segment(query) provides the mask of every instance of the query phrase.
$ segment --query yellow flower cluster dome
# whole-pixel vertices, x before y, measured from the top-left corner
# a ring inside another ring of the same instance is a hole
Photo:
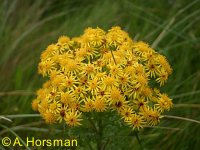
[[[169,110],[172,106],[172,100],[165,94],[160,92],[158,88],[153,88],[152,85],[157,84],[161,86],[167,82],[169,75],[173,72],[166,58],[154,50],[146,43],[133,41],[126,32],[119,27],[113,27],[107,32],[99,28],[87,28],[81,36],[70,39],[68,36],[62,36],[59,38],[57,43],[49,45],[41,55],[41,61],[38,66],[39,73],[48,78],[49,80],[43,84],[43,87],[37,91],[37,98],[31,103],[34,110],[39,111],[43,118],[48,123],[66,122],[67,125],[72,126],[81,125],[82,116],[86,112],[94,112],[115,111],[123,120],[126,123],[134,129],[139,129],[146,125],[150,125],[153,126],[159,123],[162,114],[165,110]]]

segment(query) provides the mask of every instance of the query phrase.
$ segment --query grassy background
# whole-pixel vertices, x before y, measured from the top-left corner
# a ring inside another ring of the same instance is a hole
[[[163,0],[157,1],[151,0],[147,1],[143,0],[67,0],[63,1],[59,0],[46,1],[38,0],[1,0],[0,3],[0,114],[12,119],[12,122],[0,118],[0,125],[4,125],[10,129],[0,128],[0,138],[7,136],[13,136],[13,132],[23,139],[29,136],[34,136],[38,138],[54,137],[79,135],[79,149],[87,150],[91,148],[95,149],[95,142],[93,138],[94,132],[87,128],[74,129],[70,134],[66,128],[66,134],[62,132],[63,128],[57,125],[51,126],[47,125],[38,117],[27,117],[23,114],[30,114],[36,113],[31,108],[31,102],[34,97],[34,91],[41,87],[43,81],[42,77],[37,74],[37,65],[42,51],[50,44],[56,41],[60,35],[67,35],[71,37],[79,36],[86,27],[100,27],[106,30],[113,26],[118,25],[128,32],[133,39],[147,42],[162,54],[166,55],[174,70],[168,82],[162,90],[169,94],[173,99],[175,106],[167,115],[179,116],[196,120],[200,120],[200,60],[200,4],[199,0],[188,1],[186,0]],[[139,133],[140,138],[144,149],[151,150],[159,149],[166,150],[195,150],[200,149],[200,124],[189,121],[169,118],[163,118],[158,127],[152,128],[146,128]],[[108,143],[105,148],[109,150],[134,149],[140,149],[138,142],[129,129],[117,123],[117,118],[110,118],[104,118],[104,124],[109,119],[110,125],[104,131],[103,143]],[[0,149],[4,149],[1,144]],[[18,149],[12,147],[9,149]],[[22,114],[18,117],[17,114]]]

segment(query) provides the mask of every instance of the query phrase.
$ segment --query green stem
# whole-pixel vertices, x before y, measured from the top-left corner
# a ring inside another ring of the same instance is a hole
[[[86,141],[87,144],[90,150],[93,150],[92,145],[91,147],[90,141]]]
[[[137,140],[140,146],[141,150],[145,150],[144,149],[142,145],[141,141],[138,135],[138,132],[134,130],[134,133]]]
[[[102,150],[105,150],[106,146],[109,144],[110,140],[109,138],[102,147]]]
[[[97,132],[98,131],[95,125],[95,124],[91,118],[88,118],[89,121],[93,128],[94,132]]]
[[[113,58],[115,65],[117,65],[113,52],[112,48],[111,50],[111,54]]]
[[[67,138],[66,137],[66,126],[64,122],[63,124],[63,139]]]
[[[100,115],[98,120],[98,124],[97,137],[97,150],[102,150],[102,144],[103,146],[102,142],[103,130],[103,128],[101,114]]]

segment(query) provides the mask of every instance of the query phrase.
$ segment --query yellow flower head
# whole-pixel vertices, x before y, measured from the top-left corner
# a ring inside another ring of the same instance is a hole
[[[58,40],[59,41],[57,42],[62,44],[66,43],[70,41],[69,37],[65,36],[61,36]]]
[[[130,118],[126,121],[133,129],[138,129],[138,130],[143,127],[143,126],[146,122],[144,120],[142,116],[136,114],[132,114]]]
[[[93,100],[89,99],[85,100],[83,100],[84,102],[82,105],[83,109],[82,107],[82,111],[86,112],[90,112],[94,109],[94,105]]]
[[[81,125],[80,122],[82,119],[80,119],[81,115],[81,113],[76,111],[71,111],[67,113],[64,119],[65,120],[67,125],[72,126],[76,126]]]
[[[32,107],[34,111],[38,111],[38,99],[36,99],[32,101]]]
[[[94,107],[94,108],[97,112],[101,112],[105,111],[107,107],[106,101],[105,97],[104,99],[99,97],[97,97],[93,103]]]
[[[44,113],[44,116],[43,116],[46,123],[51,124],[56,122],[56,117],[55,113],[51,112],[52,111],[48,111]]]
[[[35,111],[39,111],[47,123],[57,123],[64,122],[70,126],[76,126],[81,125],[82,116],[88,113],[112,111],[121,116],[125,123],[127,123],[132,129],[139,129],[147,125],[153,126],[159,123],[162,113],[169,110],[173,104],[171,99],[166,94],[162,94],[159,90],[154,88],[152,83],[162,86],[166,83],[172,71],[172,69],[168,62],[166,57],[160,54],[150,47],[147,43],[140,41],[133,41],[129,35],[118,26],[106,31],[100,28],[87,28],[81,36],[73,38],[70,38],[66,36],[61,36],[56,43],[49,45],[41,55],[41,60],[38,65],[38,72],[49,79],[44,83],[42,88],[37,91],[37,98],[32,103],[32,107]]]

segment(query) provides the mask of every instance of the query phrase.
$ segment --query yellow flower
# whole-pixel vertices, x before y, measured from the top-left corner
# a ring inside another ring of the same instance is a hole
[[[129,78],[128,74],[122,74],[124,75],[120,75],[119,79],[119,83],[123,86],[124,86],[128,85],[130,81],[130,76]]]
[[[145,109],[147,104],[148,104],[148,100],[147,102],[144,98],[139,98],[135,100],[133,100],[133,102],[137,107],[138,109],[143,110]]]
[[[149,45],[148,44],[141,41],[137,42],[136,41],[133,45],[135,53],[139,55],[140,56],[141,56],[149,52],[150,48],[149,50]]]
[[[32,107],[34,111],[38,111],[38,106],[39,102],[38,99],[34,99],[32,102]]]
[[[89,28],[85,30],[85,37],[86,35],[89,41],[90,45],[95,46],[100,46],[104,43],[105,35],[105,31],[99,28],[95,29]]]
[[[142,89],[141,88],[141,87],[134,86],[130,86],[133,88],[129,88],[126,92],[125,90],[125,95],[127,95],[131,100],[131,98],[135,99],[139,97],[140,94]]]
[[[141,116],[136,114],[132,114],[130,118],[131,119],[129,119],[125,122],[129,123],[127,124],[131,126],[129,127],[132,127],[134,129],[140,130],[138,129],[143,128],[143,126],[145,123],[144,118],[143,120],[143,116],[142,118]]]
[[[142,59],[143,61],[147,61],[152,62],[156,60],[157,58],[157,56],[155,52],[154,53],[154,49],[153,51],[150,47],[149,50],[144,56]]]
[[[110,76],[108,76],[104,78],[103,83],[103,87],[108,89],[112,89],[114,87],[118,85],[118,84],[115,78]]]
[[[88,98],[88,99],[83,100],[82,108],[83,106],[82,110],[85,112],[89,112],[93,110],[94,109],[94,105],[93,100],[92,100]]]
[[[147,86],[145,88],[144,86],[141,92],[141,93],[146,99],[150,100],[152,98],[153,92],[151,88]]]
[[[140,75],[136,77],[137,85],[135,86],[140,87],[141,86],[142,87],[146,86],[148,82],[146,77],[144,75]]]
[[[61,111],[62,104],[58,101],[53,101],[53,102],[49,104],[49,111],[50,111],[54,113],[59,113],[60,109]]]
[[[50,88],[51,84],[51,81],[48,81],[44,83],[42,87],[45,89]]]
[[[70,104],[74,99],[74,95],[72,93],[68,92],[61,92],[61,96],[60,100],[62,103],[63,104],[66,106]]]
[[[112,54],[109,50],[109,52],[103,53],[103,55],[102,60],[107,64],[109,64],[114,61],[113,60]]]
[[[56,46],[53,44],[52,44],[48,46],[45,51],[43,51],[40,58],[42,58],[40,59],[44,61],[52,57],[54,53],[55,49],[56,51]]]
[[[47,89],[46,90],[47,94],[46,99],[47,97],[49,102],[50,100],[50,102],[54,100],[58,100],[56,99],[59,98],[59,94],[56,87],[51,86]]]
[[[77,126],[81,125],[80,121],[82,120],[81,117],[81,113],[77,111],[71,111],[67,112],[67,113],[64,119],[66,121],[67,125],[72,126]]]
[[[130,119],[134,112],[132,108],[130,106],[126,106],[125,108],[121,110],[120,114],[122,115],[122,120],[123,118],[125,122],[129,120],[130,120]]]
[[[156,78],[154,77],[156,77],[156,73],[157,75],[159,71],[159,68],[156,64],[155,62],[150,62],[146,64],[147,73],[151,76],[150,77]]]
[[[76,57],[79,58],[85,58],[88,54],[87,50],[85,49],[87,48],[79,48],[81,49],[76,49],[78,50],[74,53],[76,53]]]
[[[51,71],[55,70],[55,63],[51,60],[48,60],[40,62],[38,66],[38,70],[39,74],[43,74],[41,75],[45,76],[51,72]]]
[[[110,75],[116,77],[120,76],[121,74],[122,76],[122,72],[123,74],[122,68],[121,68],[117,65],[110,65],[109,70],[110,68],[109,73]]]
[[[63,43],[68,43],[70,41],[69,37],[65,36],[61,36],[60,38],[59,36],[58,43],[65,44]]]
[[[86,93],[86,89],[85,91],[84,88],[81,86],[76,86],[74,90],[73,88],[73,92],[76,97],[81,97],[81,98],[85,97]]]
[[[100,88],[99,90],[98,88],[97,95],[99,97],[108,99],[107,98],[109,97],[110,93],[106,90],[102,88]]]
[[[111,45],[117,46],[118,44],[120,45],[128,39],[129,37],[127,33],[121,30],[122,29],[118,26],[116,27],[112,27],[108,32],[106,36],[106,37],[108,44],[109,45],[113,46]]]
[[[86,64],[83,69],[84,69],[83,72],[83,74],[87,75],[91,74],[95,72],[95,68],[93,64]]]
[[[37,93],[38,100],[42,99],[46,99],[46,89],[44,88],[40,88],[42,89],[37,90],[36,95]]]
[[[72,126],[80,125],[81,117],[80,111],[83,111],[83,117],[86,113],[103,112],[116,110],[117,114],[121,116],[122,120],[128,124],[134,129],[139,129],[146,125],[155,125],[159,123],[162,113],[171,108],[173,104],[171,99],[166,94],[162,94],[159,90],[153,87],[155,82],[163,86],[167,81],[172,71],[172,69],[165,56],[160,54],[150,47],[147,43],[140,41],[134,41],[129,37],[128,33],[124,31],[118,26],[116,26],[107,31],[100,28],[87,28],[81,36],[70,39],[68,36],[62,36],[58,39],[57,43],[49,45],[44,52],[42,52],[38,66],[38,72],[48,79],[37,92],[37,98],[32,103],[32,108],[40,113],[47,123],[53,123],[65,121],[67,125]]]
[[[49,53],[53,52],[56,48],[55,44],[51,44],[47,47],[46,51]]]
[[[98,60],[94,62],[96,66],[97,64],[98,68],[100,68],[102,71],[102,67],[106,66],[105,65],[105,61],[104,63],[103,59],[98,59]]]
[[[57,120],[60,124],[64,119],[67,113],[67,109],[68,111],[67,106],[62,106],[62,107],[59,112],[59,113],[56,114]]]
[[[46,123],[51,124],[55,123],[57,119],[55,114],[52,112],[50,111],[46,111],[48,112],[45,112],[43,117],[44,117]]]
[[[135,68],[132,66],[127,66],[124,70],[124,72],[131,76],[134,76],[135,74]]]
[[[72,89],[75,88],[75,84],[77,83],[76,77],[72,75],[68,76],[66,76],[66,77],[63,81],[61,86],[62,86],[66,88]]]
[[[95,79],[102,81],[105,79],[106,75],[106,73],[104,72],[97,72],[95,77],[93,78],[97,78]]]
[[[119,100],[122,99],[123,95],[122,97],[120,90],[115,88],[113,90],[112,88],[110,95],[111,101]]]
[[[96,94],[99,88],[99,81],[98,83],[97,79],[92,79],[94,80],[89,81],[88,85],[88,89],[94,96]]]
[[[106,100],[102,98],[98,97],[94,100],[93,105],[94,103],[94,108],[97,112],[101,112],[105,111],[107,107],[106,104]]]
[[[158,100],[158,104],[156,104],[157,108],[160,112],[163,112],[165,110],[169,110],[172,106],[173,104],[171,99],[165,94],[161,94],[161,96]]]
[[[158,75],[159,73],[159,75],[157,79],[156,78],[156,82],[160,83],[160,86],[163,86],[166,81],[167,81],[168,77],[168,73],[166,71],[162,70],[160,71],[159,71]]]
[[[141,115],[142,114],[144,118],[147,122],[149,125],[153,126],[157,125],[160,121],[161,116],[160,113],[155,107],[153,108],[147,106],[146,108],[142,109]]]
[[[80,103],[79,99],[75,99],[77,100],[72,101],[69,105],[68,109],[74,111],[76,111],[80,110]]]
[[[64,79],[64,77],[60,75],[56,75],[52,80],[51,85],[55,87],[60,87],[60,86],[62,83]]]
[[[135,65],[134,63],[135,67],[135,74],[138,75],[144,75],[144,66],[141,64],[136,63]]]
[[[42,100],[42,101],[38,106],[38,111],[43,114],[47,111],[49,107],[49,103],[47,99],[46,99]]]
[[[165,56],[161,55],[158,55],[157,58],[157,62],[159,66],[163,67],[164,70],[170,75],[172,73],[172,69],[169,64]]]
[[[120,113],[124,108],[125,110],[125,106],[126,108],[128,104],[127,103],[129,102],[125,101],[124,97],[121,97],[121,99],[115,100],[110,102],[111,106],[113,109],[114,110],[116,110]]]
[[[76,60],[68,59],[67,65],[65,69],[65,72],[76,72],[80,69],[79,62],[80,61]]]

